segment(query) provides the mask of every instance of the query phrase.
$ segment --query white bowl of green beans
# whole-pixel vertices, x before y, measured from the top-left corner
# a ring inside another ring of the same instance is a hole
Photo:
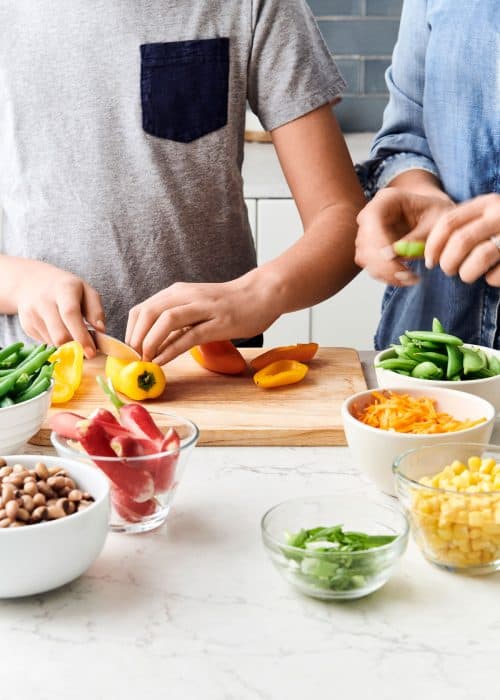
[[[438,320],[434,319],[433,329],[429,331],[408,331],[399,338],[399,342],[377,354],[374,361],[377,381],[380,388],[397,388],[440,387],[471,393],[488,401],[500,412],[500,350],[482,346],[465,343],[459,338],[445,332]]]
[[[48,360],[55,350],[53,346],[40,345],[27,347],[20,341],[0,350],[0,454],[15,453],[41,428],[50,407],[53,388],[52,376],[53,366]]]

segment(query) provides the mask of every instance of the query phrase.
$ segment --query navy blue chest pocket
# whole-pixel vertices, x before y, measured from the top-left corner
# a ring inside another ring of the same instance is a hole
[[[190,142],[225,126],[228,118],[229,46],[229,38],[214,38],[214,39],[145,44],[141,46],[141,93],[143,128],[147,133],[157,137],[185,143]]]

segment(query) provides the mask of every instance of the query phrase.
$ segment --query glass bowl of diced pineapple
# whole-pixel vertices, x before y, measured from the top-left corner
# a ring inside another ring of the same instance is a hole
[[[411,450],[399,456],[395,461],[393,469],[396,477],[397,493],[408,515],[413,536],[425,557],[432,563],[452,571],[468,574],[485,574],[500,570],[500,446],[477,443],[450,443]]]

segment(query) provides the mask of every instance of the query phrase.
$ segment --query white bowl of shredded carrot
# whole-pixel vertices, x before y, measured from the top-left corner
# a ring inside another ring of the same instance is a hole
[[[358,393],[347,399],[342,405],[342,415],[345,434],[356,464],[384,493],[396,495],[392,470],[393,461],[402,453],[415,448],[450,442],[488,442],[492,434],[496,413],[495,407],[487,401],[475,395],[455,390],[433,387],[405,389],[388,387],[381,390],[371,390]]]

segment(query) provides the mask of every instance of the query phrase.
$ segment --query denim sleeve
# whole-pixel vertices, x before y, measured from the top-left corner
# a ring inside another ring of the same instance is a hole
[[[385,110],[382,126],[373,143],[369,160],[357,167],[358,174],[368,196],[372,196],[377,190],[385,186],[398,175],[411,169],[423,169],[439,177],[439,173],[429,148],[425,133],[423,110],[423,99],[425,76],[425,62],[429,31],[426,15],[427,9],[427,0],[405,0],[402,13],[398,39],[393,53],[392,62],[386,73],[386,80],[390,95],[389,102]]]

